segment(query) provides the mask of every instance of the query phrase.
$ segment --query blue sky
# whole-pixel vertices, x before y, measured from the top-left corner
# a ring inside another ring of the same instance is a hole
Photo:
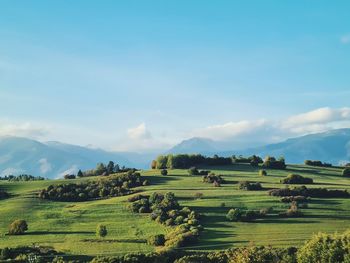
[[[349,127],[350,69],[350,1],[129,1],[29,1],[3,0],[0,4],[0,135],[26,136],[42,140],[55,140],[84,145],[90,144],[108,149],[142,151],[166,148],[181,140],[195,136],[234,141],[247,140],[247,136],[258,136],[257,141],[269,142],[303,134],[341,127]]]

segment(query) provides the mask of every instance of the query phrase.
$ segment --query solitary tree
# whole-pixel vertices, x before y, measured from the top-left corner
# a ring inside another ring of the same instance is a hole
[[[101,238],[105,238],[103,237],[107,236],[107,229],[105,225],[99,224],[98,226],[97,224],[96,232],[96,236]]]
[[[78,174],[77,172],[77,177],[79,177],[79,178],[83,177],[83,174],[81,170],[79,168]]]
[[[24,232],[28,230],[28,225],[26,221],[24,220],[16,220],[12,222],[9,227],[9,231],[8,234],[11,235],[19,235],[24,234]]]
[[[107,166],[107,173],[109,174],[113,173],[114,169],[114,165],[115,166],[113,161],[109,161],[108,165]]]

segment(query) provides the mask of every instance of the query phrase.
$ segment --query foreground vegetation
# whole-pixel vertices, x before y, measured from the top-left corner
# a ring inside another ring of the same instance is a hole
[[[115,258],[127,253],[152,253],[159,250],[159,246],[155,245],[161,238],[154,242],[149,242],[152,237],[170,236],[178,224],[172,223],[176,218],[161,217],[157,220],[150,220],[151,209],[146,213],[135,213],[130,210],[128,199],[140,195],[150,197],[155,192],[164,195],[168,192],[174,193],[180,210],[185,207],[200,215],[200,225],[204,228],[194,242],[187,243],[177,254],[191,252],[193,257],[193,252],[214,255],[216,251],[247,246],[254,247],[271,245],[278,250],[287,251],[289,246],[299,247],[314,234],[320,231],[328,233],[345,231],[350,224],[349,178],[342,176],[344,168],[296,165],[289,165],[283,169],[269,169],[261,163],[256,166],[249,163],[236,163],[219,166],[205,165],[196,167],[200,171],[205,171],[206,175],[189,175],[189,169],[168,169],[166,173],[159,170],[140,171],[142,183],[132,188],[132,195],[122,196],[108,195],[102,198],[82,200],[57,200],[38,197],[39,192],[50,187],[56,189],[65,184],[88,185],[97,180],[108,180],[116,175],[96,177],[83,176],[77,179],[61,180],[15,181],[0,181],[0,189],[8,195],[1,200],[0,213],[0,248],[22,246],[48,246],[61,253],[64,257],[85,258],[79,255],[84,255],[90,258],[103,255]],[[22,235],[8,235],[9,225],[17,219],[24,219],[28,225],[28,230]],[[297,174],[314,181],[306,187],[297,183],[291,186],[280,182],[291,174]],[[243,220],[230,220],[226,216],[231,209],[240,209]],[[106,236],[96,236],[96,227],[100,224],[106,227]],[[299,216],[288,216],[287,211],[294,212],[296,208]],[[288,192],[284,195],[268,194],[272,191]],[[246,220],[248,213],[248,219],[253,215],[253,220]],[[142,185],[146,179],[149,185]],[[264,168],[265,174],[259,173]]]

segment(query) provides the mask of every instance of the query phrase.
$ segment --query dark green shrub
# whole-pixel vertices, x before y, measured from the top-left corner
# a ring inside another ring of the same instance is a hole
[[[243,190],[252,191],[256,191],[261,190],[263,189],[262,185],[258,182],[257,183],[245,181],[241,181],[243,182],[239,182],[239,189]]]
[[[162,169],[161,171],[161,175],[166,176],[168,173],[169,172],[165,169]]]
[[[345,168],[344,170],[343,168],[342,175],[345,177],[350,177],[350,168]]]
[[[96,236],[101,238],[105,238],[103,237],[107,236],[107,229],[105,225],[99,224],[98,226],[97,224],[96,232]]]
[[[296,174],[289,174],[287,177],[281,180],[281,183],[286,184],[311,184],[313,183],[313,179],[304,177],[300,175]]]

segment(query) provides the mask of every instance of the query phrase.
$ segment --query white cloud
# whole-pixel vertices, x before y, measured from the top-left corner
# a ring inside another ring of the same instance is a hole
[[[219,125],[210,126],[200,129],[198,129],[191,133],[189,137],[200,137],[212,139],[218,141],[222,141],[233,142],[237,145],[248,147],[254,146],[254,144],[259,143],[263,144],[277,142],[292,137],[313,133],[322,132],[333,129],[350,127],[350,108],[344,108],[334,109],[326,107],[317,109],[304,113],[288,117],[284,120],[270,120],[262,119],[253,121],[251,120],[246,120],[235,122],[230,122]]]
[[[323,107],[325,108],[320,108],[312,111],[289,117],[286,121],[282,124],[285,128],[311,124],[324,124],[332,122],[347,120],[350,120],[350,108],[348,108],[332,109],[328,107]]]
[[[48,133],[49,128],[29,122],[22,122],[24,123],[18,122],[16,123],[3,120],[1,121],[0,119],[0,136],[16,136],[23,137],[36,138],[40,138],[44,136]]]
[[[151,138],[152,137],[150,132],[147,129],[145,123],[142,123],[136,127],[128,129],[127,133],[129,138],[133,140],[146,140]]]
[[[46,158],[43,158],[38,161],[38,162],[40,165],[40,170],[42,174],[45,174],[51,171],[52,170],[52,166],[51,165]]]
[[[341,35],[340,42],[344,44],[349,44],[350,42],[350,34],[347,34],[342,36]]]
[[[57,177],[58,178],[62,178],[64,175],[69,174],[76,174],[78,171],[78,165],[72,165],[71,167],[64,171],[60,173],[59,174]]]
[[[229,122],[221,125],[217,125],[211,126],[196,130],[193,134],[193,136],[198,137],[210,138],[216,140],[224,140],[231,139],[235,137],[244,136],[251,132],[260,130],[268,127],[269,123],[263,119],[253,121],[247,121],[247,120],[236,122]]]

